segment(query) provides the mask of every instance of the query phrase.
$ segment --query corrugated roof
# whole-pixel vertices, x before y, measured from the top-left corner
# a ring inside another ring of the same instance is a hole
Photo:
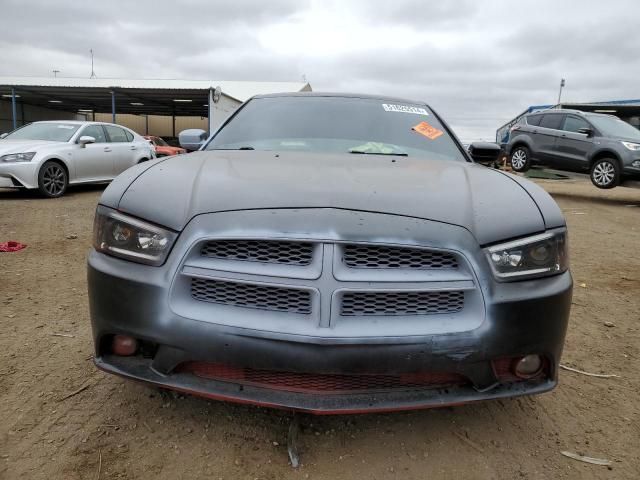
[[[566,103],[561,104],[564,105],[604,105],[640,105],[640,99],[623,99],[621,100],[597,101],[590,102]]]
[[[188,90],[206,90],[220,86],[224,94],[242,102],[254,95],[287,92],[295,92],[312,89],[307,82],[267,82],[245,81],[205,80],[155,79],[136,79],[98,78],[92,79],[68,77],[0,77],[0,86],[15,87],[59,87],[94,88],[143,89]]]

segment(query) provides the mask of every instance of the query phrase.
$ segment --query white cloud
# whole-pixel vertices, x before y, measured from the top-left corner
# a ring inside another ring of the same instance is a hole
[[[397,25],[389,22],[381,22],[377,24],[362,24],[354,12],[348,10],[328,11],[315,5],[309,10],[295,14],[279,22],[265,27],[258,35],[262,47],[276,55],[283,55],[330,58],[339,55],[362,53],[369,54],[373,51],[383,49],[388,50],[412,48],[423,42],[424,38],[410,26],[401,24]]]

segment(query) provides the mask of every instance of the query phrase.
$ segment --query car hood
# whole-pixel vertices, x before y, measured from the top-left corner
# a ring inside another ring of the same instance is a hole
[[[637,138],[633,138],[621,136],[612,136],[606,138],[613,141],[624,141],[624,142],[640,144],[640,140]]]
[[[67,142],[44,141],[40,140],[16,140],[4,139],[0,141],[0,155],[16,153],[32,152],[44,147],[63,145]]]
[[[291,208],[336,208],[384,213],[431,220],[460,226],[469,230],[483,244],[542,231],[546,228],[544,219],[532,197],[521,183],[500,172],[475,164],[463,162],[419,160],[401,157],[343,154],[278,153],[255,151],[202,151],[158,162],[148,168],[128,174],[126,182],[117,180],[105,192],[101,203],[178,231],[183,229],[190,219],[199,214],[236,210]]]

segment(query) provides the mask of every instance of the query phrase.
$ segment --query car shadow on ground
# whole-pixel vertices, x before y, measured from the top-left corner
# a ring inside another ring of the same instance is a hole
[[[0,200],[4,199],[11,200],[27,199],[32,200],[49,200],[40,194],[38,190],[30,190],[22,188],[18,188],[14,189],[10,188],[0,188]],[[107,184],[90,184],[84,185],[70,186],[62,198],[71,197],[88,192],[101,192],[106,188]]]
[[[316,461],[340,454],[350,457],[369,450],[371,441],[402,439],[395,450],[419,449],[428,443],[441,441],[450,436],[463,447],[482,453],[484,444],[486,448],[508,439],[518,438],[526,430],[530,436],[543,437],[547,427],[536,420],[543,408],[537,396],[486,401],[457,406],[451,406],[385,413],[334,415],[315,415],[297,412],[300,436],[300,449],[304,459]],[[252,443],[278,440],[275,444],[286,445],[287,432],[294,415],[292,411],[208,400],[196,396],[186,395],[143,385],[125,387],[121,394],[125,405],[143,405],[152,418],[159,416],[170,431],[180,432],[190,425],[195,429],[205,424],[211,435],[229,436],[229,426],[233,425],[236,435],[249,443],[241,449],[251,450]]]
[[[570,193],[556,192],[552,192],[551,195],[556,198],[599,204],[615,206],[636,207],[640,207],[640,200],[633,198],[598,197],[585,194]]]

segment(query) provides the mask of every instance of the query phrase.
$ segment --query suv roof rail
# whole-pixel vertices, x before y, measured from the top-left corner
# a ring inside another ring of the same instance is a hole
[[[524,116],[528,116],[538,114],[546,114],[553,113],[564,114],[569,113],[578,114],[582,114],[589,113],[579,110],[573,109],[569,109],[561,108],[563,109],[553,108],[548,108],[550,109],[538,110],[527,114]]]

